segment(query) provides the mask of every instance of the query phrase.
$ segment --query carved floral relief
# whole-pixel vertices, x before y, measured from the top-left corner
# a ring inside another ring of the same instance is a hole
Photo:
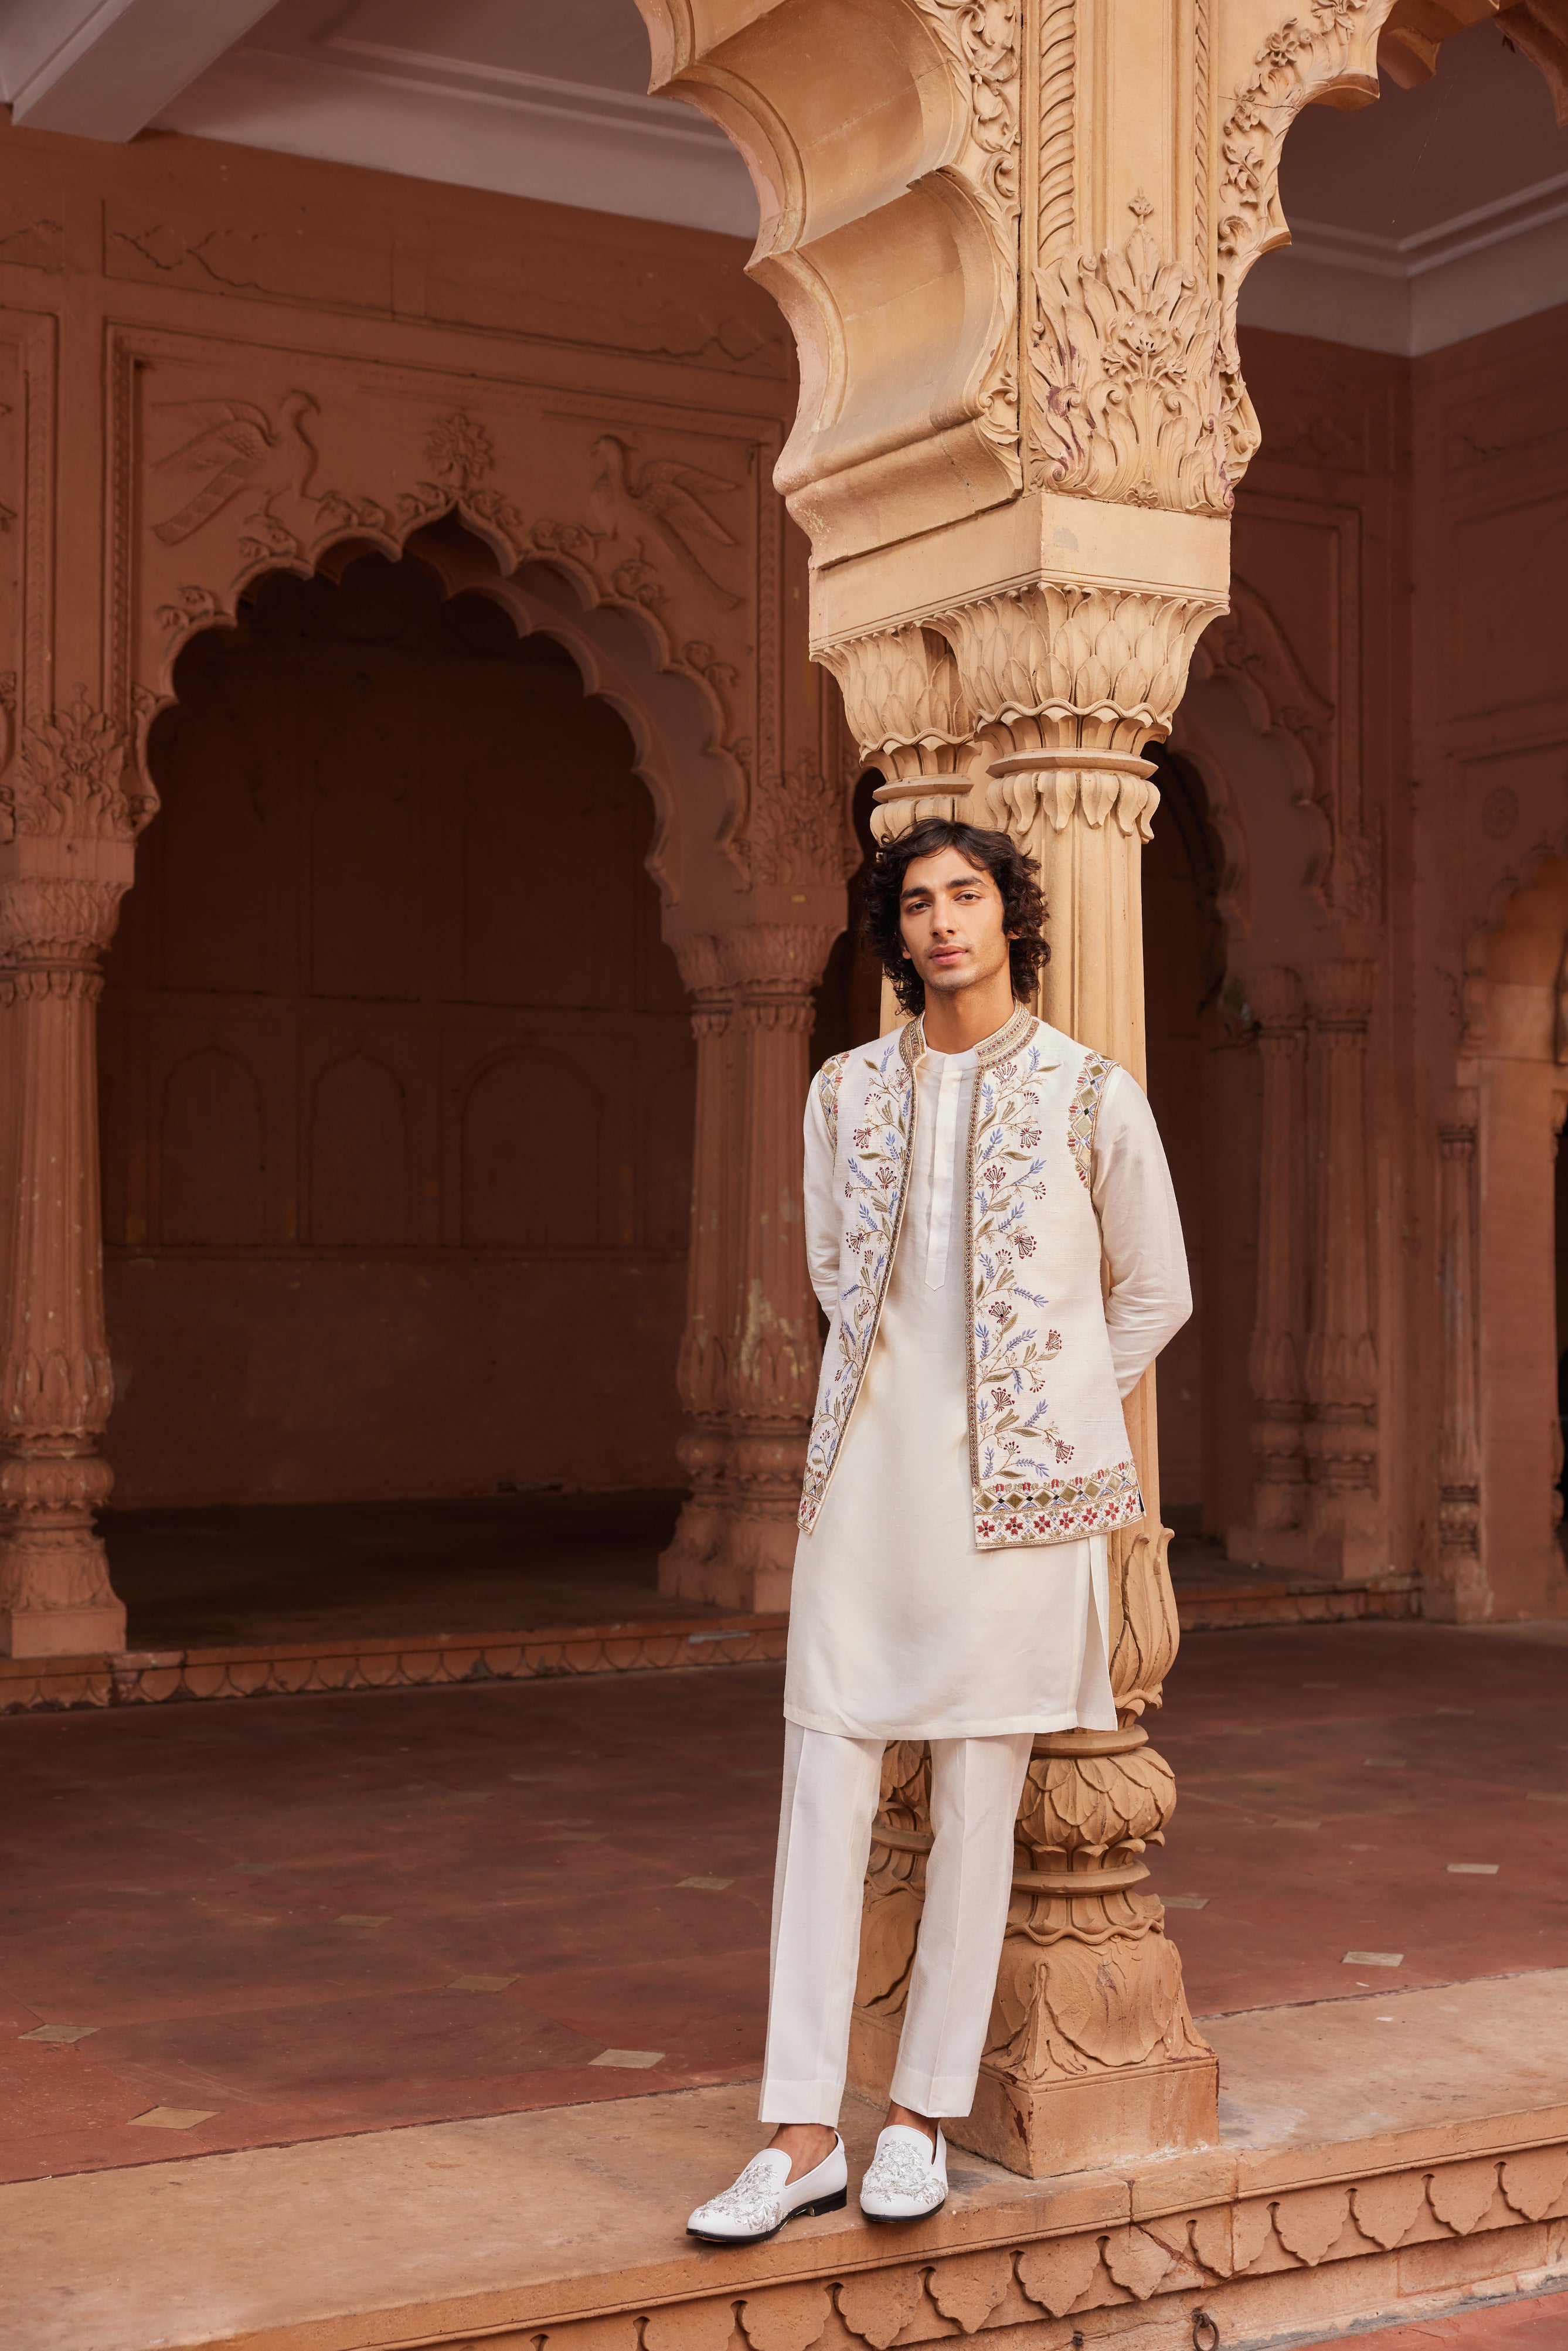
[[[354,540],[394,558],[420,528],[452,513],[491,546],[503,576],[537,561],[566,573],[584,604],[635,611],[652,632],[653,665],[695,680],[715,712],[710,747],[727,758],[736,778],[730,829],[719,844],[742,879],[838,883],[849,861],[841,812],[812,752],[785,740],[779,518],[767,493],[768,449],[729,418],[661,411],[655,419],[596,394],[543,396],[390,371],[369,380],[330,360],[302,382],[298,358],[255,350],[217,360],[162,338],[123,346],[117,475],[133,528],[116,587],[117,683],[144,743],[147,724],[171,696],[173,661],[191,631],[230,620],[248,582],[272,566],[304,571]],[[755,839],[747,839],[747,799],[755,806]]]

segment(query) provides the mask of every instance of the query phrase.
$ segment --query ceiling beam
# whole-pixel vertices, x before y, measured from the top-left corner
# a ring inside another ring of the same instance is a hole
[[[168,102],[229,48],[268,10],[272,0],[15,0],[0,13],[0,77],[17,124],[114,141],[127,141],[148,124]]]

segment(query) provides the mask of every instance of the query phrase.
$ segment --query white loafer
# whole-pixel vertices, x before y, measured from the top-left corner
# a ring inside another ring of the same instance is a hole
[[[752,2243],[771,2236],[790,2218],[843,2210],[847,2200],[847,2166],[842,2138],[835,2136],[834,2150],[820,2166],[792,2183],[789,2182],[789,2157],[781,2149],[766,2148],[754,2157],[732,2186],[693,2211],[687,2224],[687,2233],[707,2242],[731,2244]]]
[[[910,2126],[888,2126],[882,2131],[860,2191],[861,2210],[870,2220],[879,2221],[910,2220],[927,2217],[942,2207],[947,2193],[946,2141],[938,2125],[934,2150],[923,2133]]]

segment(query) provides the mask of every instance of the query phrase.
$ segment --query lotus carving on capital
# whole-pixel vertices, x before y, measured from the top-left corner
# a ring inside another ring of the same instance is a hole
[[[1020,1834],[1031,1848],[1050,1851],[1103,1853],[1130,1844],[1140,1845],[1157,1836],[1176,1806],[1175,1780],[1168,1764],[1150,1749],[1141,1749],[1123,1755],[1053,1757],[1040,1760],[1031,1767],[1019,1816]]]
[[[1193,643],[1214,611],[1214,601],[1193,596],[1086,587],[1051,581],[943,609],[936,621],[954,650],[965,693],[979,724],[993,727],[1027,716],[1092,723],[1073,739],[1135,752],[1151,733],[1166,734],[1185,684]]]

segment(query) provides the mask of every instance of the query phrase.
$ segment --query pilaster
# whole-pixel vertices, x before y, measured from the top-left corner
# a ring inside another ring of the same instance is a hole
[[[16,775],[0,801],[10,836],[0,843],[0,1070],[7,1165],[0,1174],[8,1276],[0,1338],[0,1499],[7,1514],[0,1560],[0,1651],[21,1657],[67,1655],[123,1646],[126,1613],[110,1588],[106,1554],[92,1520],[114,1483],[99,1447],[113,1398],[102,1296],[95,1022],[103,955],[116,930],[120,902],[133,877],[133,841],[156,803],[124,786],[125,739],[81,690],[68,709],[25,734]]]
[[[708,1598],[709,1570],[723,1548],[727,1516],[726,1474],[729,1431],[728,1364],[735,1259],[738,1225],[737,1159],[733,1146],[737,1123],[736,992],[715,935],[695,933],[672,943],[691,1002],[696,1061],[692,1196],[687,1265],[685,1321],[677,1366],[677,1384],[686,1421],[678,1453],[691,1484],[671,1544],[659,1561],[660,1591]]]
[[[1366,959],[1343,959],[1310,964],[1302,974],[1311,1028],[1310,1076],[1313,1191],[1311,1315],[1304,1369],[1310,1415],[1304,1434],[1308,1468],[1307,1519],[1313,1564],[1339,1575],[1366,1574],[1385,1567],[1377,1526],[1377,1362],[1375,1332],[1367,1122],[1367,1053],[1375,966]]]
[[[1439,1621],[1471,1622],[1489,1614],[1479,1537],[1481,1460],[1477,1394],[1475,1265],[1476,1172],[1478,1103],[1474,1088],[1453,1089],[1442,1106],[1438,1123],[1439,1245],[1442,1417],[1439,1435],[1437,1566],[1426,1587],[1425,1614]]]
[[[1305,1339],[1305,1017],[1300,975],[1285,967],[1270,967],[1248,978],[1249,1000],[1258,1021],[1257,1042],[1262,1067],[1262,1090],[1256,1316],[1248,1359],[1256,1416],[1249,1432],[1256,1465],[1251,1523],[1230,1529],[1227,1545],[1231,1559],[1285,1566],[1300,1563],[1306,1511],[1305,1399],[1302,1361]]]

